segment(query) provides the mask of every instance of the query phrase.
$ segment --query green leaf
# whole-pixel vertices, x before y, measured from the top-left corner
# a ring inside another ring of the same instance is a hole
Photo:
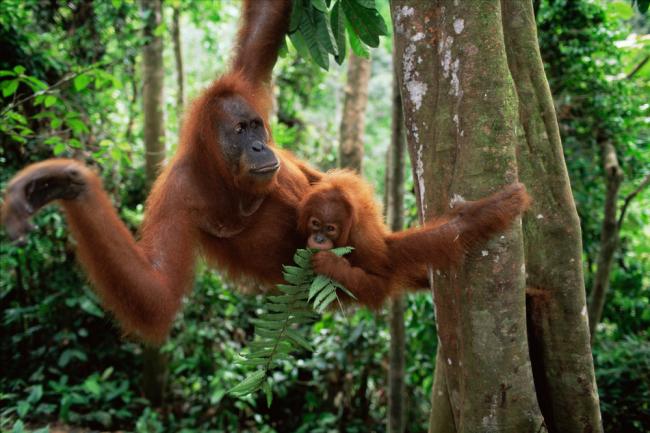
[[[326,6],[325,0],[311,0],[311,5],[316,9],[319,11],[324,13],[328,11],[327,4]]]
[[[283,275],[284,279],[288,282],[295,285],[299,285],[303,283],[305,280],[305,276],[301,275],[288,274],[286,273],[284,274]]]
[[[313,60],[324,69],[328,71],[329,63],[328,51],[323,47],[319,41],[319,38],[316,31],[316,23],[312,22],[308,14],[303,14],[302,17],[299,32],[304,36],[304,40],[307,46]],[[323,13],[317,12],[319,14]]]
[[[331,25],[330,26],[328,15],[318,12],[314,15],[314,19],[316,28],[316,34],[319,43],[328,53],[332,53],[333,55],[337,55],[338,51],[336,45],[336,41],[332,32]]]
[[[296,31],[300,25],[302,13],[303,12],[304,4],[302,0],[294,0],[293,2],[291,14],[290,18],[289,33],[292,33]]]
[[[273,396],[270,384],[267,380],[262,386],[263,391],[265,392],[267,404],[267,407],[270,407],[272,403]]]
[[[28,413],[31,408],[31,404],[27,401],[22,400],[18,402],[17,407],[17,413],[20,418],[23,418]]]
[[[303,337],[296,331],[292,329],[287,329],[286,332],[287,336],[296,343],[304,348],[309,351],[313,352],[314,350],[313,346]]]
[[[60,141],[58,141],[55,145],[53,149],[53,154],[56,156],[60,155],[66,150],[66,146],[64,142]]]
[[[22,433],[25,431],[24,428],[24,424],[22,420],[17,420],[14,424],[11,431],[13,433]],[[20,403],[18,405],[20,408]]]
[[[290,285],[280,284],[276,286],[281,292],[285,294],[290,295],[296,294],[305,291],[305,288],[300,286],[301,285]]]
[[[300,252],[296,252],[294,255],[293,259],[294,261],[301,269],[306,270],[311,270],[311,258],[312,254],[311,253],[307,251],[308,255],[301,254]],[[303,250],[301,251],[305,251],[307,250]]]
[[[237,385],[229,390],[229,394],[240,397],[251,393],[257,390],[261,385],[264,379],[266,374],[266,370],[258,370],[247,377],[241,382]]]
[[[311,300],[315,296],[325,287],[329,284],[330,280],[326,276],[318,274],[313,281],[309,289],[308,300]]]
[[[354,250],[354,247],[347,246],[345,247],[340,247],[329,250],[332,253],[340,257],[346,255],[350,253]]]
[[[301,57],[306,60],[310,58],[311,56],[307,43],[302,33],[299,30],[289,35],[291,41],[296,50]]]
[[[286,320],[286,314],[282,313],[275,313],[265,312],[259,315],[259,319],[266,321],[271,321],[273,322]]]
[[[13,95],[16,91],[18,87],[19,83],[19,79],[12,79],[14,80],[3,81],[1,85],[2,87],[2,93],[4,97],[7,97]]]
[[[44,103],[45,107],[50,107],[55,104],[58,100],[59,99],[55,96],[53,95],[46,95],[44,99]]]
[[[335,59],[338,64],[342,64],[346,56],[345,24],[344,15],[341,8],[340,2],[336,2],[331,13],[331,28],[337,47],[337,52]]]
[[[101,388],[100,384],[99,384],[96,376],[90,376],[85,380],[83,385],[86,390],[91,394],[97,397],[101,394]]]
[[[86,88],[93,79],[90,75],[86,74],[83,74],[76,76],[73,81],[73,84],[76,91],[80,91]]]
[[[383,19],[376,9],[365,7],[356,0],[341,0],[343,10],[350,26],[363,42],[371,47],[377,47],[379,44],[379,36],[388,34],[388,29]]]
[[[251,357],[253,358],[248,358],[240,360],[237,361],[237,364],[243,367],[257,367],[266,365],[269,362],[268,357]]]
[[[280,329],[284,326],[284,322],[273,321],[258,319],[251,319],[250,322],[255,325],[268,330]]]
[[[328,282],[327,284],[316,296],[313,301],[313,305],[317,310],[318,305],[327,297],[332,293],[335,293],[336,289],[336,288],[333,284],[332,285],[330,280],[328,278]]]
[[[23,76],[22,81],[29,85],[32,90],[35,91],[41,91],[47,89],[48,85],[44,82],[34,77],[30,76]]]
[[[65,120],[66,124],[77,134],[90,132],[88,128],[80,119],[76,118],[70,118]]]
[[[317,308],[318,313],[323,313],[327,308],[337,297],[336,291],[333,291],[323,300]]]
[[[306,274],[305,273],[304,269],[295,266],[285,265],[283,268],[284,272],[289,274],[302,276]]]
[[[10,111],[8,114],[8,118],[9,117],[13,120],[23,125],[27,125],[27,119],[21,114],[14,111]]]
[[[39,402],[43,395],[43,389],[42,385],[37,385],[33,386],[29,395],[27,399],[28,402],[34,404]]]
[[[335,281],[333,281],[333,284],[336,288],[341,290],[350,296],[351,298],[356,299],[357,299],[357,297],[343,285]]]
[[[18,75],[20,75],[24,73],[26,69],[22,66],[20,65],[18,65],[14,67],[13,71]]]
[[[260,329],[259,328],[255,330],[255,334],[260,337],[265,338],[273,339],[277,338],[281,335],[282,331],[281,329],[272,330]]]

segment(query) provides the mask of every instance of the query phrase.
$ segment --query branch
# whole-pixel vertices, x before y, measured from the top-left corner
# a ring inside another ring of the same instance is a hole
[[[650,59],[650,55],[647,55],[631,72],[627,74],[626,79],[628,80],[634,77],[644,66]]]
[[[646,175],[641,182],[638,187],[625,197],[623,206],[622,206],[617,225],[619,229],[621,228],[627,209],[632,200],[646,187],[650,184],[650,174],[646,174]]]
[[[67,83],[77,77],[93,69],[103,66],[109,66],[112,62],[104,65],[96,64],[89,66],[74,73],[68,73],[62,77],[59,81],[43,90],[40,90],[28,96],[24,97],[9,104],[0,112],[0,118],[6,116],[7,113],[16,107],[25,103],[41,95],[47,94]]]

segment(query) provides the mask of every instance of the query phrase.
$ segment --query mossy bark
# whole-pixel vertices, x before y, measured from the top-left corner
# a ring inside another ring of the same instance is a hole
[[[401,81],[406,129],[421,217],[424,221],[448,210],[453,200],[481,198],[517,180],[518,109],[516,93],[508,70],[501,19],[500,1],[496,0],[470,2],[417,0],[398,0],[391,3]],[[456,432],[539,432],[545,429],[535,393],[526,332],[525,285],[523,245],[521,226],[518,222],[512,229],[498,237],[470,256],[461,268],[450,272],[435,271],[432,275],[440,347],[436,378],[445,377],[447,393],[439,397],[448,399]],[[432,419],[433,431],[448,431],[448,421],[442,416],[443,430],[435,430],[436,419]],[[433,408],[444,408],[445,403],[437,401],[438,393],[433,393]]]
[[[347,82],[345,88],[345,97],[340,129],[339,166],[349,168],[361,173],[364,150],[364,143],[363,139],[365,124],[365,115],[368,99],[368,85],[371,69],[371,64],[370,60],[351,54],[348,60],[348,67]]]
[[[388,433],[403,433],[405,428],[406,399],[405,384],[405,328],[404,319],[405,299],[400,296],[391,300],[389,317],[390,335],[389,368],[389,391],[387,429]],[[392,129],[391,143],[388,152],[386,175],[386,219],[392,231],[400,231],[404,225],[404,174],[405,142],[401,98],[398,79],[394,72],[393,82]]]
[[[502,0],[504,30],[509,68],[517,88],[521,124],[518,151],[518,159],[521,181],[526,184],[533,199],[532,209],[526,214],[523,221],[525,241],[526,268],[526,282],[528,289],[528,322],[532,360],[538,397],[549,431],[558,433],[601,432],[602,428],[590,345],[587,310],[581,260],[582,247],[580,225],[570,186],[554,107],[539,50],[533,8],[530,1]]]
[[[155,34],[155,30],[162,23],[162,0],[141,0],[141,7],[147,18],[143,32],[145,43],[143,47],[143,97],[145,157],[145,168],[147,184],[149,188],[157,177],[161,165],[165,156],[163,103],[163,81],[164,77],[163,58],[163,43],[162,36]],[[161,406],[164,402],[168,378],[168,358],[158,347],[144,346],[143,351],[143,390],[144,394],[154,406]]]

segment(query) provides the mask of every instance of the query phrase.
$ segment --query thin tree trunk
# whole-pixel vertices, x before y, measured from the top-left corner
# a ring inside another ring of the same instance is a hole
[[[161,24],[162,16],[162,0],[141,0],[142,9],[147,17],[144,30],[145,44],[143,48],[143,82],[144,124],[144,137],[146,152],[146,178],[150,185],[156,179],[160,165],[163,161],[165,156],[164,139],[163,98],[163,80],[164,76],[163,59],[163,41],[161,36],[154,35],[154,30]]]
[[[623,172],[619,164],[615,149],[611,142],[606,140],[602,143],[603,165],[606,187],[606,194],[604,208],[604,215],[601,232],[600,247],[597,260],[597,268],[592,290],[588,313],[589,313],[589,327],[592,343],[596,333],[596,326],[600,322],[609,286],[610,274],[615,253],[618,246],[619,234],[617,218],[617,204],[620,187],[623,179]]]
[[[340,166],[353,169],[360,173],[362,169],[363,149],[363,137],[365,122],[365,114],[368,98],[368,85],[371,64],[369,60],[352,54],[348,60],[348,69],[347,82],[345,88],[345,98],[341,122],[340,135]]]
[[[397,74],[394,72],[393,83],[392,122],[392,135],[389,149],[386,173],[386,210],[388,223],[393,231],[401,230],[404,225],[404,164],[405,142],[401,98]],[[402,296],[392,299],[390,307],[390,336],[389,392],[388,409],[388,433],[403,433],[405,426],[405,407],[406,403],[405,382],[405,335],[404,314],[405,302]]]
[[[516,148],[518,119],[516,94],[507,66],[499,1],[461,2],[454,0],[395,0],[391,4],[395,32],[408,144],[412,162],[421,219],[425,220],[447,211],[455,199],[473,200],[483,197],[517,180]],[[527,344],[522,231],[519,223],[511,229],[491,241],[477,253],[470,255],[462,267],[452,272],[433,272],[433,288],[440,347],[435,379],[446,381],[447,393],[433,393],[432,406],[441,418],[432,420],[432,431],[453,431],[442,407],[450,406],[456,432],[500,432],[537,433],[545,429],[536,397]],[[437,390],[443,386],[438,383],[433,388]]]
[[[131,98],[128,103],[128,115],[127,124],[125,132],[125,139],[128,143],[131,141],[133,133],[133,125],[134,125],[137,107],[136,107],[138,96],[138,89],[139,87],[136,81],[136,62],[135,57],[132,62],[128,67],[129,71],[131,87]]]
[[[521,123],[518,152],[518,160],[521,181],[526,184],[533,199],[533,206],[524,217],[529,343],[538,399],[549,431],[559,433],[602,432],[602,426],[590,344],[585,294],[581,260],[582,252],[580,225],[571,190],[563,153],[555,111],[539,50],[532,4],[528,1],[502,0],[503,15],[509,68],[516,85]]]
[[[144,29],[145,44],[143,48],[143,74],[144,136],[146,156],[145,161],[146,180],[149,187],[153,184],[165,156],[163,106],[163,80],[164,76],[163,59],[163,46],[162,37],[154,35],[154,30],[162,23],[162,0],[141,0],[141,6],[147,18]],[[168,359],[157,347],[144,346],[143,351],[143,389],[145,395],[153,405],[160,406],[164,401],[168,372]]]
[[[173,7],[172,26],[172,39],[175,62],[176,69],[177,87],[176,110],[180,125],[184,104],[184,76],[183,65],[182,48],[180,36],[180,11],[178,6]]]

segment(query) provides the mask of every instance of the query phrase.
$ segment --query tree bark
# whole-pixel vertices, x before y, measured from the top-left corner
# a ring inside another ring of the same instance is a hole
[[[395,71],[393,79],[392,124],[391,144],[388,153],[388,162],[386,172],[386,217],[392,231],[402,230],[404,224],[404,164],[405,142],[402,111],[402,105],[398,79]],[[392,299],[390,307],[390,352],[389,377],[388,423],[387,433],[402,433],[405,428],[405,406],[406,402],[405,381],[405,335],[404,314],[405,302],[402,296]]]
[[[160,165],[163,161],[165,156],[164,139],[163,100],[163,81],[164,77],[163,58],[163,41],[161,36],[155,36],[154,31],[162,23],[162,0],[141,0],[141,6],[146,19],[144,30],[145,45],[143,47],[143,74],[144,134],[146,153],[145,161],[147,181],[151,184],[156,179]]]
[[[172,39],[176,71],[177,84],[176,111],[180,125],[184,104],[184,77],[183,64],[182,49],[180,35],[180,11],[178,6],[173,7],[172,26]]]
[[[526,184],[533,199],[533,205],[523,218],[525,247],[529,343],[538,399],[549,431],[561,433],[602,432],[602,427],[590,345],[585,294],[581,260],[582,252],[580,225],[571,190],[562,148],[556,116],[539,49],[533,9],[530,1],[501,0],[509,69],[515,82],[519,103],[519,114],[521,124],[518,151],[518,160],[521,181]]]
[[[145,168],[147,184],[150,188],[157,176],[165,155],[163,105],[163,80],[164,76],[163,59],[163,44],[162,37],[154,34],[156,28],[162,23],[162,0],[141,0],[141,7],[146,18],[144,29],[145,44],[143,48],[143,87],[145,159]],[[154,406],[159,406],[163,404],[165,395],[168,375],[168,360],[166,355],[157,347],[144,346],[143,351],[143,390],[145,395]]]
[[[589,327],[592,343],[596,333],[596,327],[601,319],[609,285],[611,270],[615,253],[618,246],[619,236],[619,230],[617,218],[617,204],[620,187],[624,176],[616,154],[616,150],[610,141],[606,140],[602,144],[603,171],[605,176],[606,194],[604,208],[604,214],[601,231],[600,247],[597,260],[597,268],[592,290],[588,313],[589,317]]]
[[[434,373],[434,382],[432,387],[431,402],[431,408],[428,433],[456,433],[456,427],[448,393],[447,383],[445,378],[443,354],[442,356],[439,344],[436,355],[436,361]]]
[[[391,5],[396,41],[407,138],[413,169],[421,220],[446,212],[455,200],[481,198],[518,179],[515,152],[517,142],[517,99],[507,65],[499,1],[461,2],[450,0],[394,0]],[[536,398],[526,336],[526,324],[522,233],[520,224],[515,224],[513,228],[485,245],[477,254],[470,255],[463,266],[452,272],[433,272],[433,292],[440,343],[436,379],[445,380],[447,392],[433,393],[433,415],[442,414],[440,421],[433,418],[431,431],[452,431],[441,407],[450,406],[456,432],[544,432],[543,421]],[[442,385],[435,383],[434,390],[441,389]]]
[[[339,151],[340,166],[353,169],[360,174],[362,170],[363,148],[363,137],[365,122],[365,113],[368,100],[368,83],[370,75],[371,65],[370,60],[351,54],[348,60],[348,67],[347,82],[345,88],[345,97],[340,130],[340,144]]]

